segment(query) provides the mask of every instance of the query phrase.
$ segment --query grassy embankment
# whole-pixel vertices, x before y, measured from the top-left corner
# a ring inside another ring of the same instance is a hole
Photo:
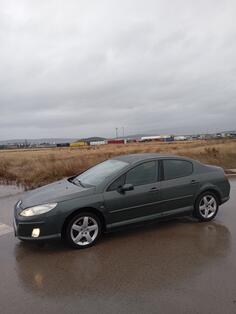
[[[236,140],[220,140],[212,141],[201,141],[173,143],[162,143],[158,142],[146,143],[138,143],[123,145],[105,145],[95,149],[85,150],[72,149],[68,148],[58,149],[53,149],[0,151],[0,181],[4,183],[15,183],[23,186],[27,189],[31,189],[80,172],[93,165],[106,159],[119,155],[124,154],[144,152],[149,152],[168,153],[190,157],[198,160],[202,162],[221,166],[225,169],[236,168]]]

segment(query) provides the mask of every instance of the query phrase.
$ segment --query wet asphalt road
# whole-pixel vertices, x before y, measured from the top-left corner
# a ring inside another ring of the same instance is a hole
[[[15,238],[11,229],[7,229],[7,233],[0,235],[0,314],[15,313],[122,313],[236,313],[236,180],[231,180],[231,200],[222,206],[214,222],[206,223],[199,223],[190,219],[183,218],[107,235],[93,248],[79,251],[69,249],[59,241],[42,246],[32,244],[22,243]],[[0,222],[3,230],[5,225],[11,225],[13,204],[20,198],[21,193],[14,188],[11,189],[0,187]]]

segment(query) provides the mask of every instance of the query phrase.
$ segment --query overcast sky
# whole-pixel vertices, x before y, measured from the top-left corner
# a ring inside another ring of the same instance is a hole
[[[198,0],[175,1],[141,0],[83,0],[42,0],[38,1],[0,0],[0,139],[25,138],[60,137],[115,136],[115,127],[124,128],[127,135],[141,132],[172,133],[189,133],[236,129],[236,1]]]

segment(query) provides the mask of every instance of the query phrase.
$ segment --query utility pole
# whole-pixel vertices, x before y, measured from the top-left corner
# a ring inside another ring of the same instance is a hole
[[[118,138],[118,128],[116,126],[116,138]]]
[[[124,127],[122,127],[123,135],[124,138],[125,134]]]

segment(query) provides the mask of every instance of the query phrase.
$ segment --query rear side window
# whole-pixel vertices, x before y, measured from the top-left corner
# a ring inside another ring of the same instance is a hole
[[[146,162],[135,167],[126,173],[126,183],[128,184],[132,184],[135,186],[148,184],[153,183],[157,181],[157,165],[156,161],[149,161],[151,162]]]
[[[193,166],[191,162],[183,160],[163,160],[164,175],[164,179],[167,180],[188,176],[192,174],[193,170]]]

